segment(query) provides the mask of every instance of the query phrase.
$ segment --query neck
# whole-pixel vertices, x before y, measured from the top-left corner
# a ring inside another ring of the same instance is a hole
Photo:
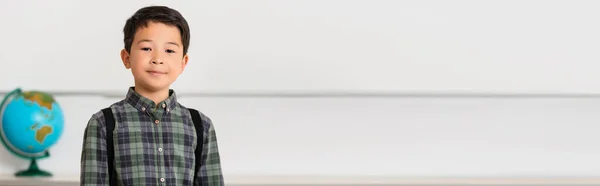
[[[152,90],[144,88],[141,86],[135,86],[135,91],[139,93],[141,95],[151,100],[156,104],[160,103],[162,101],[166,100],[169,96],[169,88],[166,88],[162,90]]]

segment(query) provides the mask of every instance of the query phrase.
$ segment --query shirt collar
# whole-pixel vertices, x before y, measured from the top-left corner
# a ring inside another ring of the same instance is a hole
[[[137,92],[135,91],[135,87],[130,87],[126,95],[126,101],[130,104],[137,109],[141,111],[145,111],[149,109],[154,109],[154,108],[157,104],[156,104],[151,100],[143,96]],[[158,110],[159,109],[163,109],[168,112],[169,112],[174,109],[177,102],[176,94],[175,93],[173,89],[169,89],[169,97],[166,99],[158,103]]]

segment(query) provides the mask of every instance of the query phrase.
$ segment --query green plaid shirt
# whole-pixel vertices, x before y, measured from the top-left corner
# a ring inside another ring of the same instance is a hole
[[[115,121],[115,128],[113,132],[114,150],[114,165],[119,184],[126,186],[134,185],[155,186],[163,185],[168,186],[174,185],[189,186],[193,185],[194,176],[202,182],[195,186],[219,186],[224,185],[215,130],[208,116],[202,115],[207,122],[204,126],[204,133],[202,159],[196,161],[194,152],[197,144],[195,128],[188,110],[177,102],[175,92],[170,89],[170,96],[165,100],[157,104],[134,91],[133,87],[130,87],[125,99],[111,105]],[[99,111],[92,116],[87,125],[85,132],[81,158],[81,164],[80,185],[85,186],[109,185],[106,140],[106,132],[103,113]],[[201,163],[199,175],[194,175],[195,163]]]

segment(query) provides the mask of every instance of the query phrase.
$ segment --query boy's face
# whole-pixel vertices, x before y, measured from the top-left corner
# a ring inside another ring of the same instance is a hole
[[[139,28],[135,34],[130,53],[123,49],[121,52],[121,57],[126,68],[131,69],[135,82],[135,86],[150,91],[157,91],[170,88],[170,86],[184,70],[188,60],[188,56],[183,54],[183,45],[181,41],[180,33],[177,27],[166,25],[161,23],[149,22],[147,26]]]

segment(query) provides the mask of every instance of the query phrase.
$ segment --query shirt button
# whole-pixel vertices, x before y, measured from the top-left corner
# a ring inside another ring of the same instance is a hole
[[[166,111],[169,112],[171,110],[168,108],[166,108]]]
[[[160,182],[165,182],[165,178],[160,178]]]
[[[162,148],[158,148],[159,153],[160,152],[163,152],[163,149]]]
[[[147,109],[144,107],[142,107],[141,110],[144,111]]]
[[[155,120],[155,124],[159,124],[160,121],[159,120]]]
[[[163,103],[162,106],[162,108],[166,108],[166,104]]]

